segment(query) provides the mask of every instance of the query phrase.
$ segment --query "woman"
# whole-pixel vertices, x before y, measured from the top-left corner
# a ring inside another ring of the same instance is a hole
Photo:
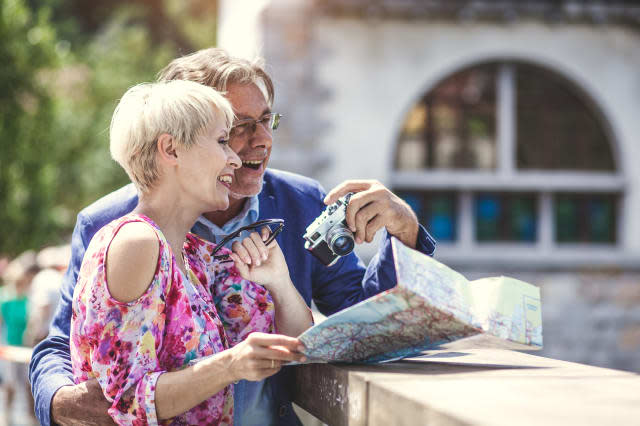
[[[140,202],[133,212],[107,225],[94,236],[85,254],[74,296],[71,332],[71,353],[74,375],[78,383],[96,377],[112,406],[108,412],[118,424],[153,424],[163,421],[181,424],[230,424],[233,420],[232,383],[240,379],[261,380],[277,372],[283,362],[304,360],[301,343],[293,337],[271,334],[276,326],[279,331],[290,336],[297,335],[311,324],[310,312],[291,282],[283,256],[275,241],[265,246],[266,235],[253,234],[242,242],[234,244],[233,263],[218,264],[211,257],[214,245],[187,233],[201,213],[228,208],[229,187],[240,161],[227,142],[233,115],[229,102],[212,88],[183,80],[134,86],[123,96],[113,116],[110,131],[111,156],[123,167],[138,189]],[[214,299],[224,299],[217,311]],[[264,287],[245,279],[261,282]]]

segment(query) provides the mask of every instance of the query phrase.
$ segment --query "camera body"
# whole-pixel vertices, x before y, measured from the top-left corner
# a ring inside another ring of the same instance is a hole
[[[353,233],[351,232],[346,223],[346,208],[353,193],[348,193],[326,208],[321,215],[316,218],[307,228],[303,237],[306,241],[304,247],[308,250],[318,259],[327,266],[331,266],[341,257],[347,255],[353,251],[355,244]]]

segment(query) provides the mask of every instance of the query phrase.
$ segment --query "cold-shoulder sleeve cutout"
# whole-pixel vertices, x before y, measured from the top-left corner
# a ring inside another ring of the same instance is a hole
[[[155,230],[149,225],[143,222],[130,222],[123,225],[115,235],[107,251],[106,266],[106,281],[111,297],[120,302],[127,303],[137,300],[146,292],[153,279],[157,269],[159,252],[159,241]]]

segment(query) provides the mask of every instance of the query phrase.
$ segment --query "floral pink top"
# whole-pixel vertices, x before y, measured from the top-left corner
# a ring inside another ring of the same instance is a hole
[[[85,254],[74,293],[71,329],[71,358],[76,384],[96,377],[107,399],[112,403],[109,413],[117,424],[158,424],[155,407],[155,385],[160,374],[185,368],[193,360],[214,354],[237,344],[254,331],[274,333],[274,305],[265,287],[241,278],[233,263],[219,263],[210,257],[214,245],[189,233],[183,250],[189,277],[185,277],[176,264],[172,250],[158,227],[148,218],[142,215],[131,213],[106,225],[94,236]],[[136,301],[123,303],[111,298],[107,287],[105,261],[108,248],[115,235],[123,225],[130,222],[145,222],[155,229],[160,246],[157,270],[148,290]],[[233,424],[233,393],[230,385],[187,412],[163,424]]]

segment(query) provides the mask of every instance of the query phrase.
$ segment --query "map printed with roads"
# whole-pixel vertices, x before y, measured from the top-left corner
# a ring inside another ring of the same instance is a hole
[[[518,344],[527,345],[532,349],[542,347],[542,326],[539,288],[532,285],[509,277],[493,277],[472,281],[430,257],[407,247],[394,238],[392,242],[398,283],[394,288],[370,298],[335,314],[306,331],[299,337],[305,346],[309,362],[340,362],[375,363],[417,355],[423,351],[451,341],[483,333]]]

